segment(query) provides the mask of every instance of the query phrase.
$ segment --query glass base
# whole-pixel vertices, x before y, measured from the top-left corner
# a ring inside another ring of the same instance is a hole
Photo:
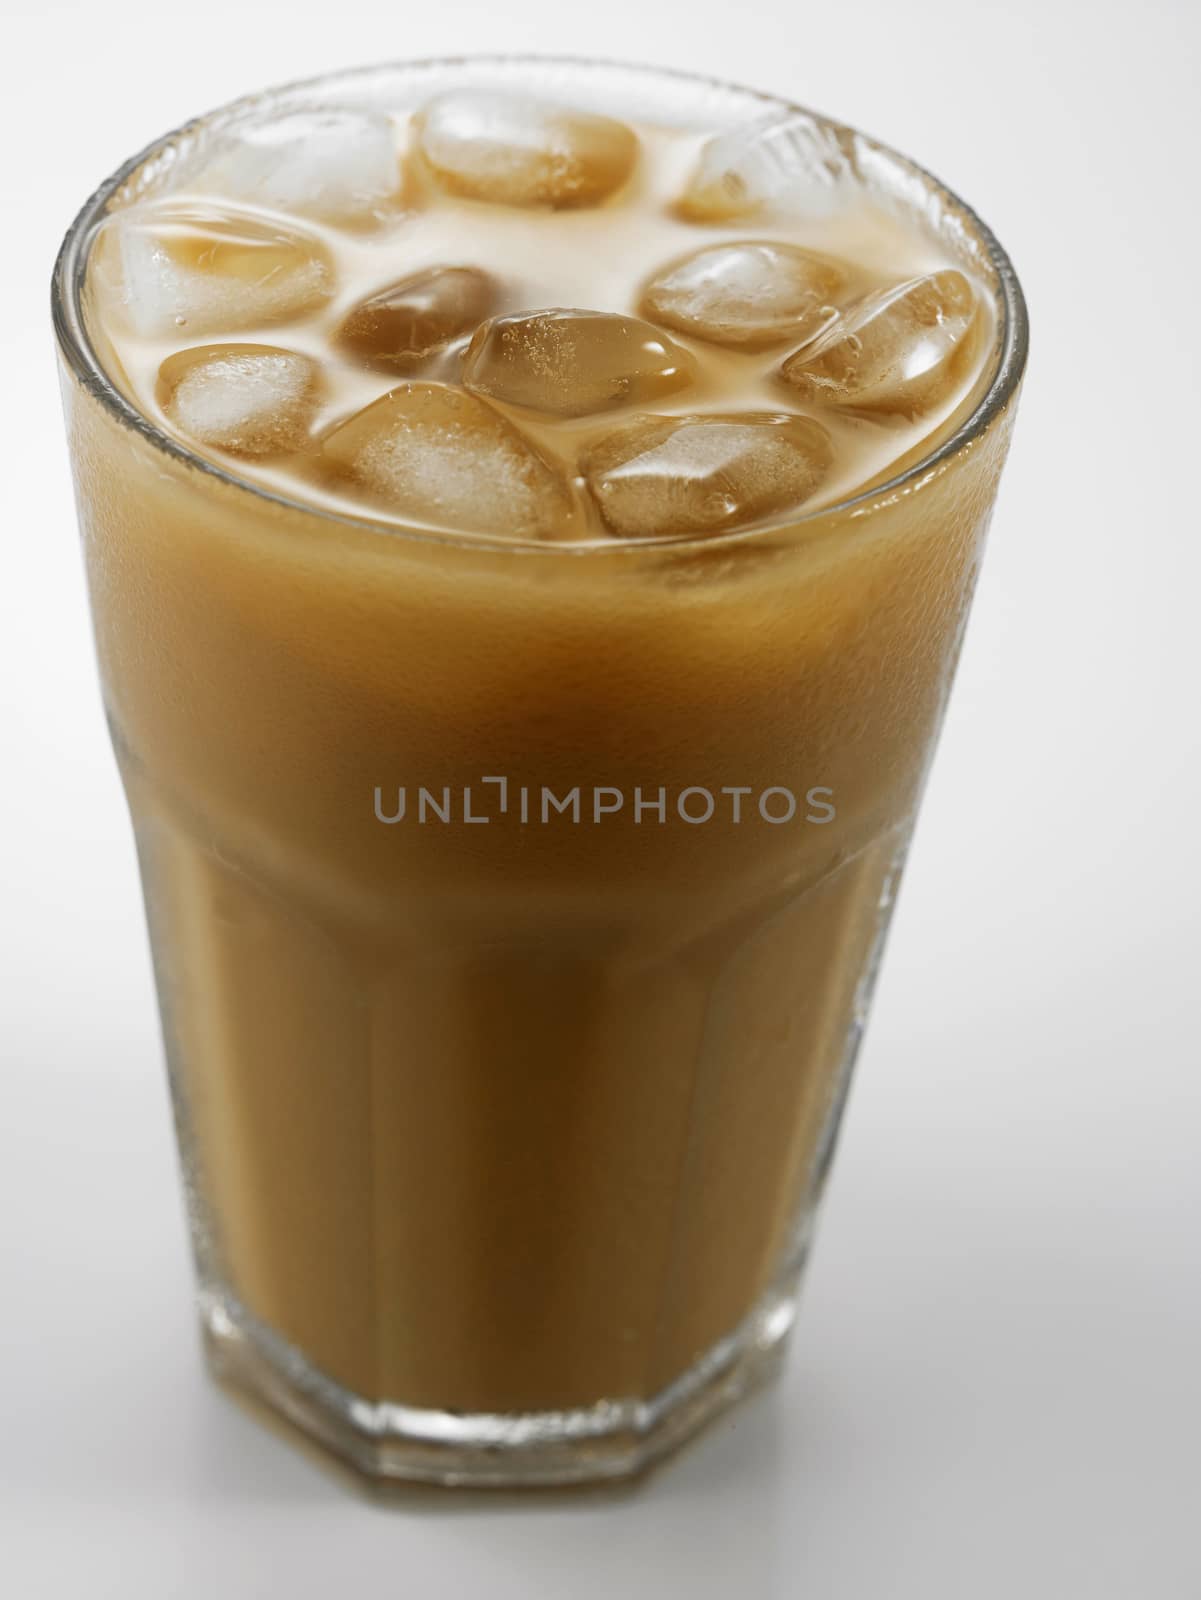
[[[466,1487],[560,1485],[612,1480],[637,1475],[778,1371],[795,1316],[798,1272],[773,1287],[736,1331],[710,1348],[690,1369],[651,1399],[606,1400],[584,1409],[526,1413],[461,1413],[366,1400],[322,1374],[296,1349],[251,1316],[231,1295],[206,1288],[198,1301],[208,1364],[219,1379],[250,1393],[353,1467],[374,1478]]]

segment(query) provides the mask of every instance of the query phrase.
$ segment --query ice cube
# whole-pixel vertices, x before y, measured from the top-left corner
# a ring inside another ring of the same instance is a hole
[[[844,313],[815,339],[786,359],[781,375],[808,402],[913,418],[949,398],[961,376],[976,311],[975,296],[965,275],[950,269],[916,278],[870,295]]]
[[[705,145],[676,210],[689,221],[720,222],[747,216],[769,207],[815,216],[829,215],[844,206],[853,188],[851,169],[837,132],[800,111],[782,109],[713,137]]]
[[[515,206],[581,207],[596,204],[621,186],[630,175],[638,154],[638,141],[630,128],[611,118],[532,98],[491,91],[473,90],[449,93],[430,102],[416,118],[419,150],[443,187],[463,196]]]
[[[749,525],[769,515],[799,506],[814,493],[833,461],[831,439],[820,423],[797,415],[751,412],[669,417],[644,416],[593,446],[585,455],[581,470],[605,522],[616,535],[631,537],[723,532]]]
[[[104,285],[114,294],[132,331],[145,337],[227,331],[280,321],[315,309],[334,293],[332,261],[319,243],[298,230],[241,214],[229,208],[191,206],[138,209],[118,213],[107,227],[98,252],[98,271]]]
[[[337,340],[357,355],[378,365],[403,367],[476,328],[491,309],[497,294],[496,282],[487,274],[472,267],[438,266],[410,275],[362,300],[347,315],[337,331]]]
[[[661,397],[692,383],[696,373],[695,359],[649,323],[621,314],[557,308],[532,313],[494,318],[479,327],[464,357],[463,382],[471,389],[499,400],[562,416],[580,416]]]
[[[837,314],[829,301],[845,285],[848,275],[838,263],[796,246],[773,242],[745,241],[706,247],[669,266],[654,277],[644,291],[641,309],[648,317],[686,334],[724,345],[755,349],[790,339],[794,342],[812,337]]]
[[[157,393],[161,406],[182,434],[202,444],[243,456],[264,456],[299,451],[307,446],[319,391],[319,368],[310,357],[293,351],[256,344],[217,344],[180,351],[161,363]]]
[[[347,481],[370,500],[397,517],[448,528],[518,538],[548,537],[560,530],[570,513],[570,499],[562,478],[505,418],[484,401],[453,386],[413,381],[399,385],[340,425],[324,442],[322,454],[335,479]]]
[[[348,227],[369,226],[396,210],[401,198],[402,178],[394,125],[386,115],[335,108],[313,108],[244,122],[229,131],[195,182],[220,196]]]

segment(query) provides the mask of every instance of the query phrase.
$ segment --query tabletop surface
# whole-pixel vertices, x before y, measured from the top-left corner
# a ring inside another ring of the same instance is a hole
[[[0,1583],[16,1600],[430,1594],[509,1600],[808,1595],[820,1600],[1194,1600],[1201,1591],[1197,1438],[1201,1430],[1197,990],[1196,453],[1198,219],[1185,166],[1197,153],[1199,10],[1187,0],[1080,6],[1073,0],[862,0],[856,7],[610,3],[596,12],[524,1],[393,10],[362,0],[265,8],[212,0],[196,18],[137,0],[102,6],[6,6],[16,37],[0,102],[16,216],[0,256],[10,322],[4,383],[6,580],[0,587],[6,773],[0,786],[4,1095],[0,1127]],[[917,838],[785,1376],[636,1489],[529,1497],[409,1491],[377,1500],[249,1415],[203,1377],[132,845],[99,707],[44,305],[51,255],[73,210],[99,178],[159,131],[246,88],[368,58],[502,47],[625,55],[719,73],[812,103],[895,142],[976,203],[1013,254],[1031,300],[1034,356],[962,667]]]

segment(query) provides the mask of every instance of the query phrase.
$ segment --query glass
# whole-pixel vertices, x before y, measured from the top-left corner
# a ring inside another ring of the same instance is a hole
[[[797,112],[850,178],[936,236],[995,298],[996,344],[958,424],[934,451],[848,501],[738,535],[579,546],[488,542],[319,509],[243,481],[158,431],[110,381],[112,355],[86,304],[88,249],[109,208],[170,182],[198,142],[252,105],[408,107],[453,84],[507,84],[725,129],[778,105],[749,91],[656,70],[565,62],[475,61],[408,64],[340,75],[230,107],[157,143],[104,183],[70,229],[54,274],[54,310],[104,700],[137,837],[198,1278],[198,1303],[210,1362],[369,1474],[457,1483],[561,1482],[630,1474],[673,1446],[775,1368],[793,1324],[796,1294],[921,790],[953,673],[1025,361],[1025,309],[1008,259],[975,215],[912,163],[847,128]]]

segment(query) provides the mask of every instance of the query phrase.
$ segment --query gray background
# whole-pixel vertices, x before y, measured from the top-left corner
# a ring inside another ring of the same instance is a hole
[[[1197,457],[1198,453],[1197,7],[1187,2],[872,0],[819,4],[446,4],[40,3],[4,8],[3,120],[8,219],[3,245],[3,674],[3,1071],[0,1110],[0,1581],[13,1597],[312,1597],[362,1592],[507,1597],[812,1596],[825,1600],[1194,1600],[1201,1591],[1198,1525],[1201,1317],[1198,1049]],[[45,312],[45,286],[56,241],[87,190],[135,147],[192,113],[261,84],[375,57],[503,48],[606,52],[712,71],[805,100],[895,142],[975,202],[1012,252],[1031,298],[1035,353],[982,587],[868,1038],[787,1379],[638,1491],[522,1501],[409,1494],[379,1506],[256,1423],[202,1380],[190,1313],[188,1267],[131,844],[98,704]]]

